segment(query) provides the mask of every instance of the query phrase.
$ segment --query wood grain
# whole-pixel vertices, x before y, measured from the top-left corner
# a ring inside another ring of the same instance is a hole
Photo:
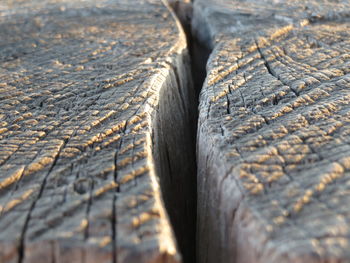
[[[198,132],[198,225],[197,234],[199,262],[271,263],[278,262],[350,262],[350,171],[350,149],[349,142],[350,120],[349,94],[350,82],[350,22],[349,18],[350,6],[348,1],[231,1],[197,0],[194,5],[194,19],[192,25],[195,34],[213,50],[207,65],[208,74],[200,98],[200,112]]]
[[[174,148],[173,142],[180,144],[187,139],[188,133],[182,126],[188,127],[191,93],[188,89],[190,84],[185,36],[164,2],[151,0],[136,1],[124,0],[113,1],[75,0],[5,0],[0,3],[0,185],[0,262],[129,262],[182,262],[163,203],[158,179],[166,182],[173,173],[159,173],[174,163],[170,159],[159,165],[159,160],[164,159],[164,151]],[[171,130],[169,147],[159,143],[163,135],[158,133],[160,125],[165,130]],[[191,170],[183,172],[189,167],[184,165],[175,171],[180,174],[178,180],[181,184]],[[185,199],[189,190],[186,185],[182,187]],[[192,158],[185,151],[180,159]],[[177,81],[176,73],[182,75],[181,83]],[[174,120],[182,132],[174,130]]]

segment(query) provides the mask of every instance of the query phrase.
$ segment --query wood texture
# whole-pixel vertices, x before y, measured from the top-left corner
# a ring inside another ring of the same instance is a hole
[[[259,1],[197,0],[194,5],[193,30],[200,39],[213,49],[207,65],[208,75],[201,93],[198,134],[198,258],[199,262],[271,263],[298,262],[350,262],[350,148],[349,144],[350,120],[350,40],[349,1]]]
[[[157,175],[163,175],[166,182],[173,173],[168,171],[172,161],[168,159],[162,164],[155,164],[155,160],[163,160],[165,151],[174,151],[174,142],[181,144],[188,134],[181,126],[189,126],[190,97],[185,37],[173,15],[162,1],[150,0],[135,1],[125,0],[109,1],[79,0],[3,0],[0,4],[0,159],[0,262],[56,262],[181,262],[161,196]],[[188,166],[184,165],[175,170],[180,174],[179,183],[189,174],[183,171]],[[166,135],[169,147],[159,142]],[[187,159],[190,153],[182,152],[181,158]],[[173,133],[162,134],[160,127]],[[183,184],[184,199],[188,190]],[[181,131],[174,129],[174,120]],[[176,74],[183,76],[180,81]],[[161,174],[162,169],[169,172]],[[181,145],[176,151],[182,151]]]

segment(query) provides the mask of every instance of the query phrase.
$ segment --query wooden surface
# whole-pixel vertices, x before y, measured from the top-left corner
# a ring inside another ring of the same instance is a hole
[[[3,0],[0,4],[0,171],[0,262],[101,262],[181,262],[180,257],[163,203],[158,182],[159,178],[166,188],[172,174],[169,167],[182,158],[192,160],[191,153],[182,151],[182,142],[188,140],[188,132],[183,126],[188,127],[190,92],[187,88],[190,83],[185,38],[178,24],[163,2],[152,0],[133,1],[127,0],[110,1],[78,0]],[[192,168],[185,164],[175,169],[180,175],[178,181],[185,199],[189,190],[183,182]],[[194,209],[189,200],[187,210]],[[166,159],[166,152],[171,152],[171,157]],[[167,138],[167,146],[162,142]],[[180,146],[175,149],[174,142]]]
[[[259,1],[197,0],[194,5],[193,32],[213,50],[207,65],[208,75],[201,93],[198,134],[198,245],[197,250],[199,262],[271,263],[298,262],[350,262],[350,136],[350,22],[349,18],[350,6],[348,1]]]

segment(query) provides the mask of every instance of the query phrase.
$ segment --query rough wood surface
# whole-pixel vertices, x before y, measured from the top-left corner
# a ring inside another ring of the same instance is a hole
[[[185,38],[177,22],[163,2],[154,0],[131,1],[127,0],[110,1],[80,0],[1,0],[0,5],[0,235],[0,262],[158,262],[180,262],[180,258],[163,204],[157,176],[164,169],[168,171],[171,160],[167,159],[165,168],[161,165],[155,165],[154,159],[165,159],[164,151],[181,151],[181,146],[174,149],[173,141],[180,145],[187,135],[182,126],[188,126],[188,83],[187,55]],[[169,146],[161,145],[157,140],[167,136]],[[159,127],[166,131],[170,130],[177,134],[163,134]],[[183,194],[188,190],[179,178]],[[188,166],[184,165],[175,170],[180,173]],[[180,121],[176,123],[182,132],[174,128],[173,120]],[[190,153],[176,153],[186,159]],[[177,74],[182,74],[181,81]]]
[[[201,93],[198,134],[198,245],[198,262],[272,263],[297,262],[350,262],[350,115],[350,6],[349,1],[259,1],[197,0],[194,5],[193,30],[201,40],[213,48],[207,67],[208,75]]]

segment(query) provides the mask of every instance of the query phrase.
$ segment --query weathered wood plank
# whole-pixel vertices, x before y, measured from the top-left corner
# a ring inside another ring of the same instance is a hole
[[[350,120],[349,93],[350,83],[350,22],[349,18],[350,6],[349,1],[260,1],[196,0],[194,7],[193,29],[199,38],[213,48],[207,67],[208,73],[200,98],[200,114],[198,132],[198,262],[233,262],[237,263],[266,262],[350,262],[350,256],[350,149],[349,142]]]
[[[176,20],[163,2],[152,0],[135,1],[125,0],[110,1],[80,0],[5,0],[0,3],[0,228],[0,262],[181,262],[180,257],[163,203],[156,174],[166,176],[160,180],[167,182],[172,173],[160,173],[173,162],[169,158],[160,165],[166,151],[170,152],[171,158],[190,159],[188,152],[182,150],[183,141],[188,140],[188,132],[181,127],[188,127],[191,93],[188,89],[188,61],[185,38]],[[180,174],[178,179],[183,194],[182,198],[186,198],[189,190],[184,182],[192,168],[185,165],[173,170]],[[169,146],[159,143],[167,138]],[[176,74],[182,74],[181,82],[177,80]],[[179,144],[176,155],[173,143]]]

